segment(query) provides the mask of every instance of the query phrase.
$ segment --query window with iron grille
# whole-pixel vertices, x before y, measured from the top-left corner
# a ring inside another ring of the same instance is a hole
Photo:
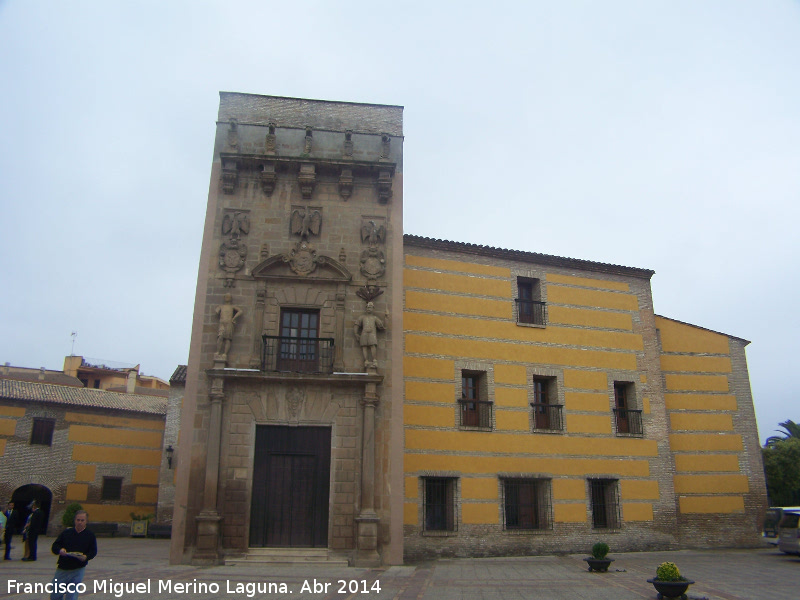
[[[503,480],[504,506],[504,528],[508,530],[537,530],[550,529],[552,525],[550,480],[542,479],[509,478]]]
[[[488,390],[485,372],[462,370],[462,393],[460,402],[460,426],[469,427],[492,428],[492,404],[488,399]]]
[[[635,408],[635,388],[633,383],[629,382],[614,381],[614,400],[615,406],[614,410],[616,430],[616,434],[631,435],[643,435],[642,420],[642,411]]]
[[[621,517],[618,490],[618,481],[613,479],[589,479],[590,495],[592,515],[592,526],[596,529],[610,529],[619,528],[621,524]]]
[[[557,383],[557,377],[533,376],[533,397],[534,401],[531,405],[533,412],[533,429],[536,431],[563,431],[563,406],[558,404]]]
[[[542,300],[541,289],[541,283],[539,279],[523,277],[517,277],[517,297],[516,301],[517,311],[517,323],[526,324],[545,325],[546,321],[546,308],[545,304]]]
[[[34,418],[32,428],[30,442],[31,445],[42,445],[51,446],[55,424],[55,419],[38,418]]]
[[[123,477],[103,477],[103,482],[101,492],[101,500],[121,500],[122,486]]]
[[[423,479],[424,487],[424,531],[456,531],[455,504],[455,492],[456,478],[429,477]]]

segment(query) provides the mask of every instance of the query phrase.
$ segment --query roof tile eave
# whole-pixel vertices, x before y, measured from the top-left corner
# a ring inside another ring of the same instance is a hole
[[[635,267],[596,262],[587,260],[516,250],[505,249],[475,244],[423,237],[410,234],[404,234],[404,245],[449,251],[467,253],[489,257],[532,262],[554,266],[575,267],[589,271],[623,275],[649,279],[655,274],[654,270]]]

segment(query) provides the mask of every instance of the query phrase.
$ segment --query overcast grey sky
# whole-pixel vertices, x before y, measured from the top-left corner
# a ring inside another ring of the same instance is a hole
[[[796,232],[800,201],[800,5],[795,1],[601,1],[461,2],[72,1],[0,0],[0,257],[0,364],[61,369],[76,330],[75,354],[141,365],[143,372],[166,378],[187,358],[202,228],[207,198],[219,90],[405,106],[405,233],[654,269],[653,290],[656,313],[750,340],[748,360],[762,441],[786,418],[800,423],[800,408],[792,377],[797,373],[799,237]]]

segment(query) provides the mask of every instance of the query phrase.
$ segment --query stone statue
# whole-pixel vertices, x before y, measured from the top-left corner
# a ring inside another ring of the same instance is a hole
[[[377,331],[386,329],[383,321],[374,314],[374,303],[368,302],[366,306],[366,312],[359,317],[355,322],[354,327],[354,333],[358,339],[361,347],[366,369],[372,367],[377,369]],[[385,314],[387,324],[390,315],[387,310]]]
[[[232,298],[231,294],[225,294],[224,299],[224,304],[216,307],[215,311],[219,318],[219,324],[216,351],[216,357],[226,360],[231,344],[236,320],[243,312],[241,308],[232,304]]]

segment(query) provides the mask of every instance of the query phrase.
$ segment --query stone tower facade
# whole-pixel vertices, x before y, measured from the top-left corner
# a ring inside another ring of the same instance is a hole
[[[317,548],[359,566],[402,563],[402,496],[390,491],[402,489],[402,107],[307,100],[222,92],[218,118],[181,423],[171,562],[215,563],[270,547]]]

